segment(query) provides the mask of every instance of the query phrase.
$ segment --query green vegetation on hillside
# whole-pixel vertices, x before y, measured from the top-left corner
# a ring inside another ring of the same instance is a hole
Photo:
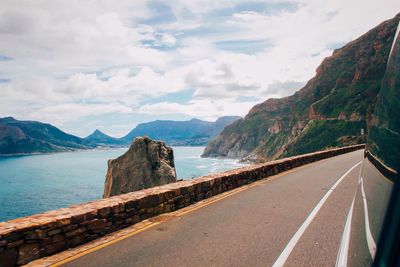
[[[296,140],[288,146],[283,156],[289,156],[307,153],[331,147],[338,147],[348,145],[348,144],[363,143],[364,139],[361,135],[361,129],[366,129],[366,125],[365,122],[352,122],[340,120],[330,120],[328,121],[312,121],[310,124]]]
[[[348,86],[338,88],[325,97],[318,101],[313,104],[313,105],[318,112],[329,118],[338,117],[342,111],[346,116],[350,116],[354,112],[361,114],[366,114],[371,111],[368,109],[371,105],[371,104],[376,102],[376,97],[379,91],[381,84],[381,80],[371,80],[367,81],[364,81],[352,84]]]

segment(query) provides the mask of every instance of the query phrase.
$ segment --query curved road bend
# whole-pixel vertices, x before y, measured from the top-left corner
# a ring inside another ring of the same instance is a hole
[[[267,180],[255,186],[172,220],[166,222],[71,261],[62,266],[225,266],[273,266],[280,266],[276,259],[283,259],[284,266],[335,266],[346,220],[353,198],[360,187],[359,180],[364,151],[360,150],[304,166],[293,171],[281,175],[276,179]],[[371,261],[369,253],[359,260],[350,256],[349,263],[357,265],[362,262],[367,264]],[[356,209],[362,209],[361,194],[357,194]],[[380,226],[379,221],[372,224],[372,233],[377,233]],[[364,222],[363,213],[354,216],[353,221]],[[364,232],[360,232],[360,240],[365,241]],[[328,194],[326,200],[321,207],[321,200]],[[293,241],[295,234],[300,232],[298,239]],[[390,186],[384,184],[381,191]],[[310,221],[310,215],[314,212],[314,216]],[[372,183],[365,181],[364,186]],[[291,243],[292,249],[286,250]],[[360,246],[367,246],[363,241]],[[315,213],[319,204],[320,210]],[[330,189],[336,184],[334,190]],[[372,191],[367,189],[367,194]]]

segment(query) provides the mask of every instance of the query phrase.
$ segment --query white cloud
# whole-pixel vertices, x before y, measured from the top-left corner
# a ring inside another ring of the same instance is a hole
[[[0,57],[13,59],[0,61],[0,81],[12,81],[0,83],[0,116],[14,116],[51,122],[60,126],[64,124],[73,125],[74,121],[82,122],[86,117],[108,114],[181,114],[210,120],[223,115],[244,115],[257,102],[269,98],[289,95],[313,76],[322,59],[331,54],[334,47],[353,40],[382,21],[393,17],[400,9],[400,2],[396,0],[387,0],[383,3],[376,0],[355,1],[335,0],[329,1],[309,0],[295,0],[283,3],[277,0],[265,1],[252,1],[243,7],[245,2],[237,0],[207,1],[182,0],[164,1],[162,7],[167,10],[153,10],[147,0],[109,2],[104,0],[72,1],[12,1],[3,0],[0,5]],[[179,104],[179,93],[189,89],[193,90],[193,97],[184,104]],[[172,93],[176,94],[177,99],[148,104],[142,104]],[[230,50],[223,46],[226,42],[236,44]],[[127,119],[119,125],[130,125]],[[256,101],[246,102],[242,99],[252,99]],[[168,19],[158,18],[169,15]]]
[[[244,116],[252,106],[258,103],[253,101],[249,102],[238,102],[231,100],[227,100],[223,102],[216,100],[208,99],[192,100],[187,104],[181,104],[168,102],[164,102],[153,104],[147,104],[142,106],[136,110],[136,112],[146,114],[156,114],[154,113],[173,114],[182,113],[187,114],[192,117],[200,118],[211,121],[215,120],[223,114],[227,114],[240,116]]]
[[[73,121],[78,118],[102,114],[127,114],[132,113],[132,109],[124,105],[119,103],[99,104],[75,103],[64,103],[66,104],[52,105],[48,106],[38,109],[35,114],[31,114],[26,117],[29,119],[34,119],[39,120],[50,121],[58,125],[63,125],[67,122]]]
[[[50,73],[60,76],[68,75],[77,71],[96,71],[100,69],[123,65],[153,66],[159,68],[165,65],[168,60],[168,55],[161,51],[143,46],[141,42],[147,38],[147,34],[139,24],[133,22],[141,17],[140,12],[129,12],[132,8],[122,9],[128,4],[119,1],[118,5],[101,4],[95,1],[69,1],[64,10],[62,1],[45,1],[40,5],[35,6],[32,2],[25,1],[24,9],[13,1],[0,9],[0,32],[1,36],[0,51],[8,55],[12,55],[16,60],[7,64],[7,68],[0,68],[3,72],[7,72],[11,78],[19,78],[26,76],[46,76]],[[135,9],[146,11],[145,4],[135,0]],[[61,4],[56,8],[56,3]]]
[[[128,68],[122,68],[112,69],[99,74],[93,73],[77,73],[61,80],[41,78],[12,83],[0,83],[0,90],[3,94],[0,100],[1,107],[0,116],[14,115],[20,117],[50,122],[60,126],[86,116],[114,113],[124,114],[133,112],[133,108],[143,100],[154,97],[158,97],[164,94],[176,92],[185,89],[183,78],[180,72],[172,71],[162,74],[156,72],[147,66],[134,71]]]
[[[162,35],[161,33],[160,44],[160,45],[173,46],[176,44],[177,40],[173,35],[167,33],[163,33]]]
[[[78,73],[71,76],[62,84],[59,85],[62,90],[61,92],[71,96],[77,100],[91,99],[97,101],[105,101],[113,99],[134,105],[139,99],[145,97],[158,96],[162,94],[178,91],[184,89],[182,78],[173,71],[162,74],[157,73],[149,67],[144,67],[139,69],[136,73],[129,68],[113,69],[99,75],[92,73],[87,74],[83,73]]]

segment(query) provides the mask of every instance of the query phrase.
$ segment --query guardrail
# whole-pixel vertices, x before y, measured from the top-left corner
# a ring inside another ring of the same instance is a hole
[[[77,246],[154,216],[176,210],[187,206],[204,199],[241,186],[288,170],[303,165],[364,148],[364,144],[316,152],[245,167],[225,172],[204,176],[191,180],[187,180],[112,197],[72,206],[39,214],[0,223],[0,266],[14,266],[26,264],[36,259],[54,254],[69,248]]]

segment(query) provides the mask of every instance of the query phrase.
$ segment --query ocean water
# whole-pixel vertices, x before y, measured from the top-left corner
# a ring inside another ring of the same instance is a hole
[[[33,214],[56,209],[101,198],[103,192],[108,159],[113,159],[123,154],[128,148],[120,148],[116,149],[83,151],[26,156],[0,157],[0,221],[4,221]],[[236,161],[229,159],[213,159],[200,157],[204,147],[174,147],[175,162],[178,179],[188,179],[207,174],[236,168],[244,166]]]

